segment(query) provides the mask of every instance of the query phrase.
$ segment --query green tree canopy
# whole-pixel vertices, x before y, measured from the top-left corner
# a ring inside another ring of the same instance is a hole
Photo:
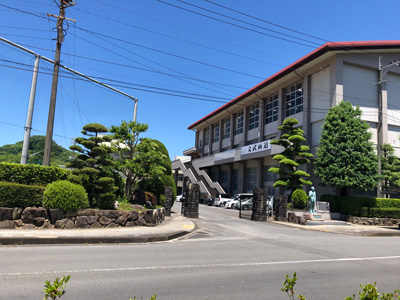
[[[376,188],[378,179],[377,168],[377,157],[375,153],[371,139],[372,134],[369,130],[370,126],[365,121],[361,120],[361,116],[362,112],[359,106],[353,107],[351,103],[347,101],[343,101],[337,106],[331,107],[325,119],[315,162],[315,174],[320,180],[322,185],[340,188],[343,196],[346,192],[346,188],[361,190],[371,190]]]
[[[139,181],[143,181],[144,186],[146,185],[146,181],[156,178],[160,178],[166,169],[162,164],[166,156],[159,152],[157,143],[147,138],[140,138],[141,134],[147,131],[148,125],[132,121],[131,122],[123,121],[120,126],[112,126],[109,132],[113,133],[112,149],[117,155],[117,167],[126,177],[124,189],[124,193],[128,199],[131,199],[134,191],[138,186]]]
[[[100,136],[99,133],[108,132],[107,128],[100,124],[95,123],[91,123],[83,126],[82,134],[86,137],[79,137],[75,139],[75,145],[70,146],[70,149],[78,152],[74,159],[69,162],[66,166],[74,169],[73,173],[78,176],[70,178],[70,180],[83,185],[88,193],[89,199],[91,206],[95,205],[101,208],[112,208],[116,197],[115,192],[117,189],[114,185],[114,180],[111,168],[115,163],[109,155],[112,150],[104,144],[112,139],[108,136]]]
[[[301,189],[305,185],[312,185],[311,181],[304,179],[311,175],[304,171],[300,170],[300,166],[310,162],[313,156],[309,151],[309,146],[303,145],[302,144],[305,140],[303,130],[295,126],[299,124],[298,120],[294,118],[288,118],[283,121],[282,125],[277,128],[283,131],[283,133],[279,139],[271,141],[271,144],[282,146],[284,148],[283,152],[273,157],[273,159],[278,161],[280,166],[278,167],[271,167],[268,171],[279,174],[279,178],[274,182],[274,187],[281,187],[291,191],[290,196],[297,189]]]
[[[387,194],[388,190],[389,192],[392,187],[400,187],[400,159],[394,155],[394,148],[389,144],[382,144],[382,151],[383,155],[381,158],[381,173],[383,177],[383,182],[382,189],[383,193]]]

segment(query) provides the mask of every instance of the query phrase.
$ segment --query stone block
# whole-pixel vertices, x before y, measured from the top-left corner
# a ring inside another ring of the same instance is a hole
[[[78,216],[76,217],[75,226],[77,228],[87,228],[88,226],[88,217],[86,216]]]
[[[5,220],[0,222],[0,229],[14,229],[15,227],[14,221],[12,220]]]
[[[22,222],[26,224],[30,224],[34,218],[41,217],[48,219],[48,216],[47,211],[45,208],[41,207],[38,208],[34,207],[28,207],[23,210],[21,217]]]
[[[90,225],[90,228],[103,228],[103,227],[99,222],[95,221],[94,223]]]
[[[293,212],[288,212],[288,222],[293,223],[298,223],[297,221],[297,217],[295,213]]]
[[[127,224],[126,222],[125,227],[132,227],[136,226],[136,222],[132,221],[127,221]]]
[[[19,207],[15,207],[13,210],[13,220],[21,219],[22,214],[23,210],[23,208]]]
[[[136,222],[137,226],[147,226],[148,224],[144,218],[140,217],[139,217]]]
[[[119,216],[121,212],[117,210],[106,210],[106,212],[105,216],[110,219],[116,220]]]
[[[23,223],[21,219],[17,219],[19,220],[14,220],[14,223],[16,227],[20,227],[23,226]]]
[[[144,213],[144,217],[146,221],[146,223],[152,223],[154,214],[153,210],[145,210]]]
[[[42,217],[37,217],[32,220],[32,224],[37,227],[41,227],[44,223],[46,219]]]
[[[98,221],[99,217],[94,215],[95,216],[87,216],[87,221],[88,225],[92,225],[94,222]]]
[[[115,223],[121,226],[125,226],[128,220],[128,213],[126,213],[121,215],[116,219]]]
[[[65,217],[64,216],[63,210],[59,209],[49,209],[49,215],[51,224],[55,224],[57,220],[61,220]]]
[[[112,223],[109,224],[105,227],[108,228],[113,228],[120,227],[118,225],[112,222]]]
[[[139,214],[138,211],[132,211],[134,210],[128,212],[128,221],[135,221],[139,218]]]
[[[73,221],[65,218],[65,219],[60,220],[56,221],[55,226],[55,228],[66,229],[73,229],[75,225]]]
[[[105,226],[106,226],[112,222],[112,219],[110,219],[105,216],[101,216],[98,222],[102,225]]]
[[[0,221],[9,220],[13,220],[13,208],[0,207]]]

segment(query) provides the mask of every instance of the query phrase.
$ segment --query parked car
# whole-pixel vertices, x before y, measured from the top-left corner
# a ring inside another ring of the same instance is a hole
[[[179,195],[177,195],[175,199],[176,202],[181,202],[182,200],[183,195],[181,194]]]
[[[241,193],[239,194],[235,194],[230,200],[225,203],[225,208],[232,209],[234,209],[235,204],[240,200],[243,199],[251,198],[254,195],[250,193]]]
[[[253,199],[251,198],[247,198],[249,199],[244,199],[240,201],[240,200],[235,203],[235,209],[239,209],[239,210],[243,209],[244,210],[248,210],[252,209],[253,203]]]
[[[214,206],[223,207],[228,200],[230,200],[230,197],[233,195],[223,194],[218,194],[214,199]]]
[[[209,206],[215,205],[214,204],[214,198],[209,198],[205,200],[204,203],[205,204]]]

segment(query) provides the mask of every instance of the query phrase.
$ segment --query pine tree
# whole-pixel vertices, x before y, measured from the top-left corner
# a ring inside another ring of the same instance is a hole
[[[314,157],[312,154],[307,152],[310,148],[305,145],[301,145],[305,140],[303,130],[295,126],[300,123],[294,118],[288,118],[283,121],[282,125],[277,128],[283,131],[283,133],[279,139],[271,141],[271,144],[282,146],[285,150],[283,152],[273,157],[273,159],[279,162],[280,167],[271,167],[268,171],[279,174],[279,178],[275,182],[273,186],[276,187],[282,187],[291,191],[290,198],[292,194],[296,189],[302,189],[303,185],[312,185],[311,181],[304,179],[311,175],[299,169],[300,165],[310,163],[310,159]]]
[[[114,161],[107,155],[111,152],[111,148],[107,147],[104,143],[112,141],[109,136],[99,136],[99,133],[104,133],[109,131],[106,127],[97,123],[91,123],[83,126],[82,134],[88,138],[80,137],[75,139],[75,145],[70,146],[70,149],[79,153],[74,159],[69,162],[66,166],[74,169],[73,175],[69,180],[81,184],[86,188],[91,206],[96,206],[104,209],[113,208],[116,196],[115,192],[117,188],[114,185],[114,180],[109,167],[114,166]]]
[[[375,153],[371,139],[372,134],[369,130],[370,126],[365,121],[361,120],[361,116],[362,112],[359,106],[353,107],[351,103],[347,101],[342,101],[339,105],[330,108],[325,120],[315,163],[316,167],[315,172],[316,177],[320,179],[322,185],[334,187],[341,189],[341,195],[346,195],[346,188],[361,190],[373,190],[377,185],[377,181],[379,177],[377,173],[377,157]]]

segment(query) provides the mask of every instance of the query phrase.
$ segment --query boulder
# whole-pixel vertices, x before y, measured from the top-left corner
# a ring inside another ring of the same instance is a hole
[[[76,217],[75,226],[77,228],[87,228],[88,226],[88,217],[86,216],[78,216]]]
[[[16,220],[14,220],[14,224],[16,227],[20,227],[23,226],[22,220],[20,219]]]
[[[12,220],[5,220],[0,222],[0,229],[13,229],[15,228],[14,221]]]
[[[136,222],[132,221],[128,221],[125,225],[125,227],[132,227],[136,226]]]
[[[13,210],[13,220],[16,220],[21,219],[22,214],[23,210],[23,208],[17,207],[16,206]]]
[[[53,223],[52,225],[50,221],[46,219],[43,224],[40,228],[43,229],[54,228],[54,227]]]
[[[125,226],[128,220],[128,213],[124,213],[126,214],[122,214],[116,219],[115,223],[121,226]]]
[[[98,221],[99,217],[97,216],[87,216],[87,221],[88,225],[92,225],[94,222]]]
[[[49,215],[51,224],[55,224],[57,220],[60,220],[64,218],[64,215],[63,210],[59,209],[49,209]]]
[[[109,224],[105,227],[108,228],[114,228],[118,227],[118,225],[112,222],[112,223]]]
[[[297,223],[297,217],[295,213],[293,212],[288,212],[288,222],[293,223]]]
[[[144,213],[144,217],[147,223],[152,223],[153,221],[154,214],[153,210],[145,210]]]
[[[139,217],[136,222],[137,226],[147,226],[148,224],[144,218],[140,217]]]
[[[26,224],[31,224],[33,219],[38,217],[42,217],[46,219],[48,218],[47,210],[45,208],[41,207],[38,208],[34,207],[28,207],[23,210],[21,217],[22,222]]]
[[[43,217],[37,217],[32,220],[32,224],[37,227],[41,227],[44,223],[46,219]]]
[[[112,219],[110,219],[105,216],[101,216],[98,222],[102,225],[105,226],[106,226],[112,222]]]
[[[110,219],[116,220],[120,215],[120,211],[116,210],[106,210],[105,212],[105,216]]]
[[[69,219],[65,219],[67,218],[60,220],[56,221],[55,226],[55,228],[66,229],[73,229],[74,227],[74,222]]]
[[[95,221],[94,223],[90,225],[90,228],[103,228],[103,227],[99,222]]]
[[[139,218],[139,214],[138,211],[136,211],[132,210],[134,211],[129,211],[128,216],[128,221],[135,221]]]
[[[0,221],[9,220],[13,220],[13,208],[0,207]]]

